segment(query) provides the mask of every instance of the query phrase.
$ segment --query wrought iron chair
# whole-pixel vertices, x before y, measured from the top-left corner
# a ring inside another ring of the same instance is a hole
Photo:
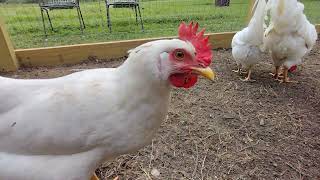
[[[223,6],[229,6],[230,4],[230,0],[215,0],[215,5],[218,6],[222,7]]]
[[[44,12],[46,12],[49,22],[51,29],[53,32],[53,28],[50,16],[49,15],[49,10],[60,9],[71,9],[76,8],[77,10],[80,27],[80,28],[83,33],[83,29],[85,29],[85,25],[80,7],[79,2],[79,0],[39,0],[39,4],[41,12],[41,14],[43,25],[45,36],[47,36],[47,32],[45,24],[44,16]]]
[[[136,22],[138,25],[138,15],[139,13],[140,22],[142,30],[143,31],[144,31],[144,27],[142,18],[140,9],[139,0],[105,0],[106,4],[107,14],[107,24],[110,31],[111,32],[112,32],[112,28],[110,17],[110,6],[112,6],[114,8],[130,8],[134,9],[136,18]]]

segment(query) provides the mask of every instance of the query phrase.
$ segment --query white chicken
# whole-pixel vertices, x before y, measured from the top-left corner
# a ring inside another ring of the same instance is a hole
[[[242,69],[248,70],[247,77],[242,81],[250,81],[251,77],[252,67],[261,61],[261,57],[263,41],[264,27],[264,22],[266,2],[265,0],[256,0],[253,9],[255,9],[254,14],[251,19],[247,27],[240,31],[236,33],[232,40],[232,54],[238,66],[238,69],[233,71],[241,74]]]
[[[314,25],[309,22],[303,12],[304,10],[304,5],[296,0],[269,0],[267,4],[267,10],[270,11],[270,22],[269,26],[265,32],[265,37],[264,42],[266,47],[271,53],[275,68],[274,78],[278,79],[281,65],[283,69],[283,78],[280,82],[291,82],[288,77],[288,70],[293,69],[298,65],[302,64],[302,59],[306,54],[310,52],[314,45],[316,41],[317,37],[317,33]]]
[[[0,77],[0,180],[88,180],[93,174],[95,169],[103,162],[114,158],[119,155],[135,151],[150,143],[153,137],[167,113],[170,96],[171,86],[189,88],[196,84],[199,73],[211,80],[215,77],[213,72],[209,67],[212,57],[212,52],[207,38],[203,36],[204,30],[197,34],[198,24],[189,26],[182,23],[179,28],[179,39],[153,41],[142,45],[130,51],[128,59],[119,68],[108,68],[88,70],[53,79],[33,80],[22,80]]]

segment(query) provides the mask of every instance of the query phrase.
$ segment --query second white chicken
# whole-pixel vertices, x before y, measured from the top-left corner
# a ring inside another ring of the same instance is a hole
[[[291,82],[288,77],[288,71],[293,68],[297,66],[302,64],[304,56],[309,53],[316,42],[317,37],[317,33],[314,25],[310,23],[304,13],[304,5],[296,0],[269,0],[266,8],[270,13],[271,19],[270,24],[265,33],[265,38],[264,42],[266,47],[271,53],[275,68],[274,78],[278,79],[279,77],[281,65],[283,68],[283,75],[282,82]]]
[[[264,22],[266,2],[265,0],[257,0],[254,5],[254,10],[255,8],[254,14],[249,23],[248,26],[241,31],[237,32],[233,38],[232,43],[232,54],[238,66],[238,69],[234,71],[241,74],[241,70],[244,69],[248,70],[247,77],[243,81],[251,81],[251,70],[253,66],[261,61],[261,58],[260,58],[262,50],[264,29]]]

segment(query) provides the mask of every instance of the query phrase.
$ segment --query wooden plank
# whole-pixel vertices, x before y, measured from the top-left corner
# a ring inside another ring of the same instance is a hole
[[[126,55],[128,50],[136,47],[144,43],[151,41],[162,39],[170,39],[176,37],[168,37],[164,38],[157,38],[145,39],[122,41],[100,43],[84,44],[65,46],[51,47],[45,48],[23,49],[19,49],[15,51],[18,60],[21,65],[30,66],[52,66],[66,64],[73,64],[78,63],[91,57],[102,59],[109,59],[122,57]],[[231,48],[231,42],[232,38],[236,32],[229,32],[227,33],[216,33],[208,34],[211,42],[214,48]]]
[[[0,71],[14,71],[18,69],[18,64],[16,60],[16,56],[11,42],[8,34],[5,28],[5,25],[2,19],[0,18],[0,58]]]
[[[315,27],[316,25],[316,29],[318,33],[319,35],[320,33],[320,24],[316,24]]]
[[[231,48],[231,45],[232,39],[236,32],[227,32],[223,33],[214,33],[208,34],[210,38],[209,39],[210,43],[212,44],[212,48],[216,49],[221,48]]]
[[[25,49],[16,50],[16,55],[18,60],[21,65],[30,66],[52,66],[64,64],[73,64],[78,63],[84,60],[86,60],[92,57],[100,59],[105,59],[116,58],[121,57],[126,55],[127,50],[137,46],[148,41],[142,40],[138,41],[123,41],[102,43],[84,44],[75,45],[67,46],[62,46],[45,48]]]

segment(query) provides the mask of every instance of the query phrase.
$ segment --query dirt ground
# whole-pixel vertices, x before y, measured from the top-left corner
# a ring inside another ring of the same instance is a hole
[[[177,89],[173,90],[171,103],[168,116],[151,144],[138,152],[133,154],[123,156],[111,162],[107,162],[96,171],[101,178],[110,179],[119,175],[119,180],[126,179],[253,179],[320,179],[320,41],[315,48],[305,59],[304,67],[291,75],[292,79],[300,82],[289,84],[282,84],[272,79],[269,74],[273,68],[269,56],[265,55],[263,62],[254,69],[253,77],[255,82],[246,83],[239,80],[239,76],[231,71],[236,68],[230,50],[216,50],[212,67],[217,73],[217,79],[214,83],[201,79],[194,88],[187,90]],[[89,61],[80,65],[51,68],[25,68],[14,74],[6,74],[6,76],[18,78],[45,78],[61,76],[80,69],[103,67],[115,67],[122,63],[123,60],[97,61]]]

